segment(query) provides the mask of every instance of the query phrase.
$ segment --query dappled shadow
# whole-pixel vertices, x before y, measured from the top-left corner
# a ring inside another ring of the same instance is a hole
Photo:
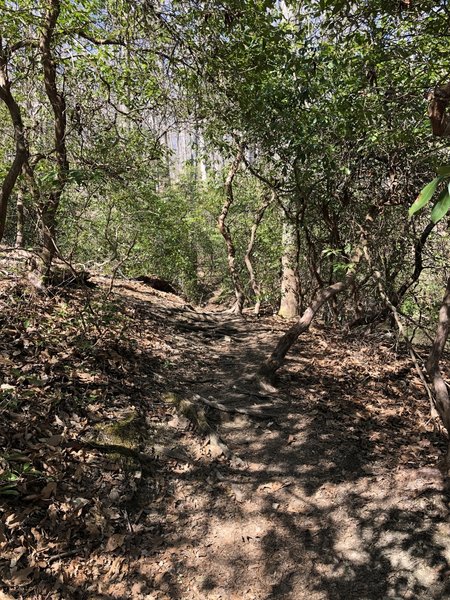
[[[347,356],[362,351],[364,357],[349,367],[340,347],[344,340],[335,338],[333,349],[337,361],[333,368],[318,364],[325,355],[311,346],[318,344],[313,335],[302,347],[302,356],[292,359],[279,381],[279,393],[273,397],[271,422],[226,422],[221,424],[225,438],[246,464],[240,471],[221,467],[216,487],[231,489],[232,509],[230,515],[213,515],[209,540],[217,538],[215,551],[209,551],[208,560],[198,562],[217,576],[207,575],[219,590],[206,597],[219,598],[225,588],[243,598],[395,598],[444,598],[449,591],[447,581],[450,553],[447,519],[448,497],[441,474],[437,468],[439,447],[444,441],[425,424],[427,407],[421,390],[413,383],[414,376],[402,357],[389,356],[391,373],[377,372],[381,364],[372,354],[374,348],[347,347]],[[236,380],[236,363],[230,374],[227,361],[219,359],[215,365],[211,360],[207,368],[227,385]],[[261,347],[253,341],[241,356],[240,369],[246,359],[260,357]],[[228,388],[209,387],[218,398],[228,397]],[[241,582],[237,589],[230,580]],[[223,544],[228,535],[232,542]]]
[[[167,599],[312,600],[403,598],[435,599],[449,597],[450,526],[448,522],[448,495],[437,467],[437,447],[443,442],[426,421],[427,403],[406,358],[362,340],[349,340],[325,329],[306,335],[280,374],[277,392],[264,395],[242,376],[257,365],[285,326],[271,317],[258,322],[164,305],[137,298],[127,304],[127,317],[133,321],[124,338],[109,338],[64,357],[64,342],[56,342],[46,371],[35,347],[21,345],[16,361],[23,365],[37,362],[21,382],[24,391],[42,388],[51,402],[34,405],[21,402],[28,419],[2,414],[11,436],[5,443],[9,449],[20,449],[47,477],[29,488],[20,503],[8,502],[3,507],[7,552],[1,563],[4,588],[31,598]],[[206,409],[232,452],[231,459],[208,455],[208,449],[164,400],[164,392],[174,390],[190,399],[195,393],[233,407],[261,407],[260,418]],[[92,448],[64,445],[63,441],[92,439],[98,423],[119,421],[131,413],[138,415],[137,451],[148,454],[152,467]],[[172,452],[179,443],[188,459],[152,455],[148,432],[173,433],[164,441]],[[53,472],[56,488],[41,491],[50,479]],[[17,346],[12,332],[11,352]],[[36,385],[40,376],[46,385]]]

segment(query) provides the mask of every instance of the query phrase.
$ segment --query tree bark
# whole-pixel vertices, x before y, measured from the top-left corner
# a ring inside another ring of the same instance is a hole
[[[17,214],[16,234],[16,238],[15,243],[16,248],[24,248],[24,211],[23,194],[23,190],[19,187],[17,194],[16,210]]]
[[[7,61],[5,55],[0,56],[0,98],[7,107],[14,130],[15,150],[15,155],[12,163],[1,185],[0,194],[0,243],[3,238],[5,229],[7,213],[8,203],[17,180],[21,172],[22,168],[28,157],[28,149],[20,109],[11,92],[11,84],[8,77],[7,68]]]
[[[231,311],[242,315],[245,297],[236,265],[236,253],[230,230],[226,222],[229,210],[234,201],[233,190],[233,182],[236,174],[243,159],[244,150],[242,145],[241,145],[228,173],[224,187],[226,199],[223,205],[221,213],[218,219],[218,227],[226,243],[228,267],[232,280],[236,299]]]
[[[265,212],[275,195],[273,191],[271,196],[265,199],[256,214],[251,228],[250,237],[246,252],[244,259],[249,275],[249,281],[255,296],[254,314],[259,315],[261,303],[261,287],[256,278],[252,262],[252,256],[257,230],[263,218]]]
[[[283,364],[286,355],[301,334],[307,330],[315,316],[322,306],[329,300],[349,287],[355,279],[357,272],[358,266],[364,254],[364,249],[367,243],[369,228],[380,211],[378,206],[372,205],[367,213],[364,224],[361,231],[359,243],[350,261],[347,272],[343,280],[332,284],[318,292],[308,308],[304,312],[299,321],[290,328],[280,339],[274,350],[268,359],[263,363],[258,372],[258,376],[263,380],[272,381],[276,372]]]
[[[450,136],[450,117],[447,113],[447,108],[450,102],[450,82],[443,86],[437,87],[430,93],[429,98],[428,116],[429,116],[431,122],[433,134],[439,137],[446,137]]]
[[[299,315],[299,288],[298,263],[299,254],[297,224],[285,216],[283,221],[282,242],[283,251],[282,260],[281,297],[278,315],[284,318],[293,318]]]
[[[428,238],[436,224],[430,222],[425,228],[415,245],[414,258],[414,270],[410,278],[404,282],[390,300],[397,309],[406,293],[418,280],[423,270],[423,250]],[[359,326],[366,325],[370,325],[382,321],[387,318],[390,312],[387,307],[380,310],[360,317],[351,322],[349,326],[352,329]]]
[[[450,321],[450,278],[449,276],[444,296],[439,313],[438,323],[435,337],[426,365],[426,369],[434,388],[436,408],[440,416],[449,435],[450,435],[450,400],[447,385],[442,376],[439,363],[443,353],[448,336]],[[447,455],[447,467],[450,468],[450,443],[449,443]]]
[[[44,265],[44,273],[48,274],[54,256],[56,252],[55,240],[56,230],[56,216],[63,191],[67,182],[69,167],[66,144],[66,105],[64,93],[59,91],[57,85],[57,70],[52,51],[52,46],[55,29],[60,12],[60,0],[47,0],[47,8],[44,20],[44,27],[39,42],[39,47],[43,69],[46,94],[50,102],[54,117],[54,140],[57,169],[56,179],[52,190],[40,208],[42,243],[42,257]]]

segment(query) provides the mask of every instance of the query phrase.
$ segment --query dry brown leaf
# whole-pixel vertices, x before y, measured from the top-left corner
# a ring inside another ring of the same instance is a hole
[[[57,435],[53,435],[48,438],[41,440],[46,444],[51,446],[55,446],[55,447],[60,445],[63,439],[63,435],[55,434]]]
[[[40,493],[40,497],[43,499],[49,499],[51,496],[56,494],[57,484],[57,483],[52,481],[52,482],[47,483],[47,485],[42,489]]]
[[[106,544],[105,549],[108,552],[112,552],[121,547],[123,544],[125,540],[126,536],[125,534],[112,534],[114,535],[110,536]]]
[[[28,567],[21,569],[12,574],[10,581],[13,585],[20,586],[25,586],[31,583],[34,571],[34,567]]]

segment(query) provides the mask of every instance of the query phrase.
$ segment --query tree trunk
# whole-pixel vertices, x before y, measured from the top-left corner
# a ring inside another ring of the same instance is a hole
[[[361,232],[359,243],[350,261],[346,275],[342,281],[332,284],[318,292],[308,308],[304,312],[299,321],[290,328],[280,339],[277,345],[271,355],[263,364],[258,371],[258,375],[261,380],[269,381],[273,381],[276,371],[282,366],[287,353],[302,333],[308,329],[315,316],[322,306],[329,300],[352,285],[357,273],[358,266],[364,253],[364,249],[367,243],[369,228],[373,221],[380,211],[379,207],[372,205],[369,210],[366,216],[364,225]]]
[[[1,185],[0,194],[0,243],[3,238],[6,222],[8,203],[18,177],[20,175],[22,168],[28,157],[28,149],[25,137],[24,128],[19,107],[11,93],[10,87],[11,85],[7,75],[6,59],[0,55],[0,98],[5,104],[8,110],[14,131],[15,147],[15,155],[12,163]]]
[[[226,243],[228,267],[233,283],[236,300],[230,312],[242,314],[245,299],[243,290],[236,265],[235,253],[235,248],[229,228],[226,222],[229,210],[234,200],[233,191],[233,181],[243,158],[243,146],[241,145],[234,161],[231,166],[224,186],[226,198],[225,202],[218,220],[218,227]]]
[[[54,139],[57,168],[57,174],[53,189],[48,198],[40,207],[42,242],[42,257],[44,265],[44,274],[48,274],[54,256],[56,252],[55,240],[56,228],[56,216],[63,191],[67,182],[69,167],[66,144],[66,105],[64,93],[57,90],[57,70],[52,51],[52,46],[55,29],[60,12],[60,0],[47,0],[47,8],[44,20],[44,28],[39,42],[39,46],[44,75],[44,82],[46,93],[51,105],[54,117]]]
[[[23,190],[19,187],[17,194],[16,210],[17,214],[16,237],[15,244],[16,248],[24,248],[24,211],[23,194]]]
[[[270,203],[274,198],[275,194],[272,192],[271,196],[265,199],[263,203],[257,212],[251,228],[250,237],[246,252],[244,259],[249,275],[249,281],[255,296],[254,314],[259,315],[261,303],[261,287],[255,276],[252,261],[252,256],[257,230],[263,218],[265,212]]]
[[[436,408],[440,416],[449,435],[450,435],[450,400],[447,385],[442,376],[439,365],[445,346],[448,337],[450,321],[450,277],[447,282],[445,293],[439,313],[439,319],[435,337],[426,365],[426,369],[434,388],[435,394]],[[449,443],[447,457],[447,467],[450,468],[450,445]]]
[[[448,83],[444,86],[437,87],[429,94],[429,102],[428,115],[430,119],[434,136],[445,137],[450,136],[450,118],[447,112],[447,108],[450,102],[450,83]]]
[[[415,245],[414,252],[415,259],[414,270],[412,274],[400,287],[392,296],[390,300],[395,308],[398,308],[408,290],[418,281],[423,270],[423,250],[428,238],[436,224],[430,222],[425,228]],[[361,316],[353,320],[348,327],[351,329],[364,325],[371,325],[382,321],[387,318],[390,312],[387,307],[383,309]]]
[[[284,318],[293,318],[299,315],[299,291],[300,287],[299,283],[298,268],[299,251],[298,244],[298,234],[296,224],[286,216],[283,221],[282,242],[283,253],[282,258],[281,297],[278,315]]]

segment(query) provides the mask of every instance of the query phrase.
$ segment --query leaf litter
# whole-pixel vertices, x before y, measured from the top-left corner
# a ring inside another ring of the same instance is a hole
[[[108,297],[103,278],[97,278],[98,287],[87,300],[83,289],[63,289],[39,297],[14,281],[1,287],[0,412],[0,587],[5,598],[49,599],[91,598],[184,599],[353,598],[450,598],[448,583],[450,553],[447,488],[438,467],[444,439],[428,417],[426,394],[406,355],[377,336],[349,337],[320,325],[301,340],[281,372],[276,393],[258,397],[258,392],[241,385],[243,369],[255,367],[286,326],[272,317],[238,320],[210,308],[194,310],[178,297],[156,291],[135,282],[118,282]],[[219,403],[244,408],[270,407],[270,416],[260,419],[217,411],[211,406],[202,406],[209,422],[232,451],[228,458],[205,440],[195,423],[165,399],[170,391],[192,400],[196,394]]]

